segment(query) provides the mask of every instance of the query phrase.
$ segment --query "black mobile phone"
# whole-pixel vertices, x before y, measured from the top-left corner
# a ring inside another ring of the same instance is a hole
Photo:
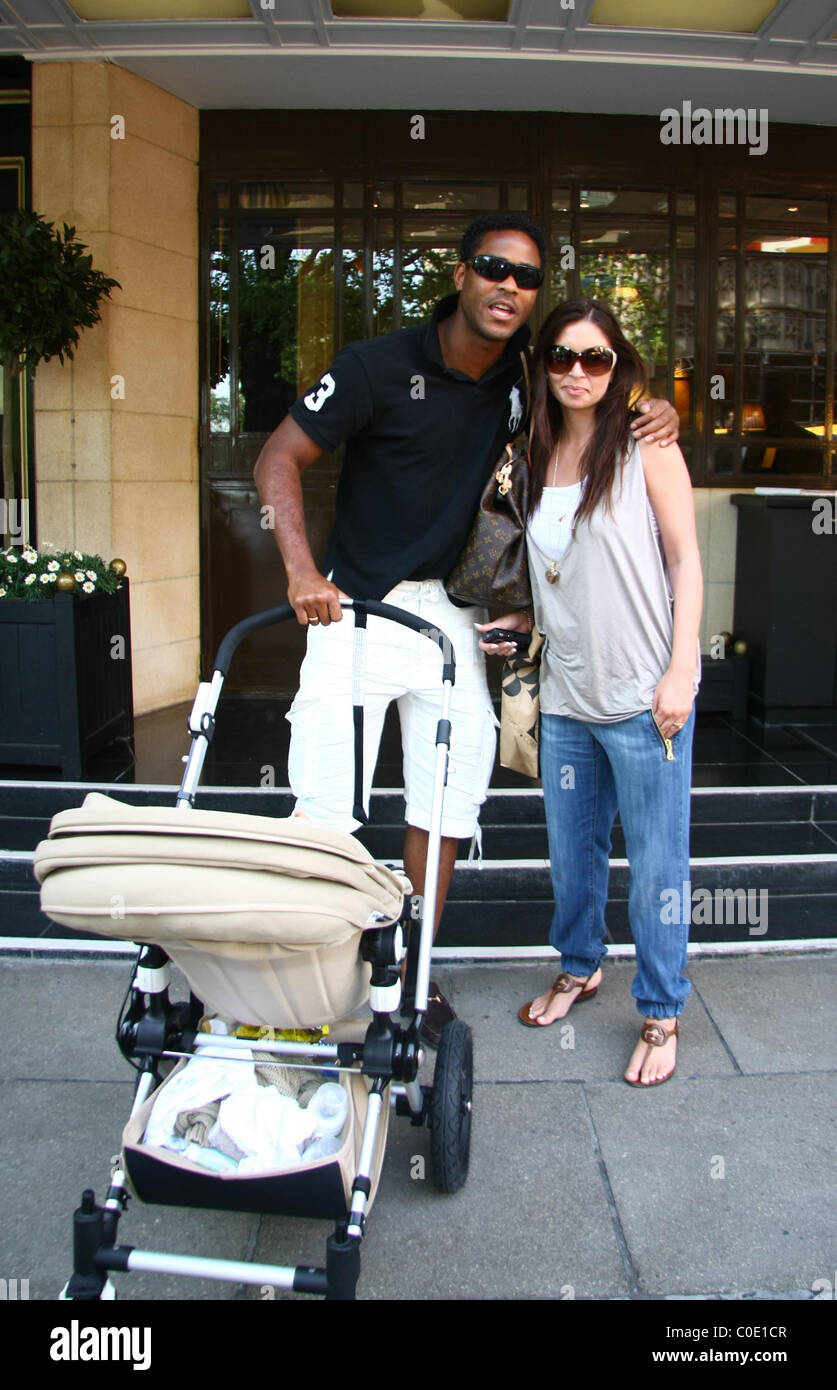
[[[497,643],[506,642],[515,644],[519,651],[527,651],[531,640],[531,632],[513,631],[495,627],[481,634],[482,641],[489,643]]]

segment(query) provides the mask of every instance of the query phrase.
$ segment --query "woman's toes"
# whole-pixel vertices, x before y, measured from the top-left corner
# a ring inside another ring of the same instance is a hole
[[[539,1007],[537,1022],[542,1026],[546,1026],[562,1018],[567,1010],[566,1000],[569,996],[548,994],[538,1001]]]
[[[551,989],[531,1002],[529,1006],[527,1016],[530,1021],[544,1027],[562,1019],[566,1016],[583,991],[597,988],[601,981],[601,970],[597,969],[589,981],[585,978],[572,977],[575,981],[574,987],[566,992]]]
[[[640,1078],[640,1072],[647,1053],[649,1050],[647,1045],[640,1042],[634,1050],[624,1074],[625,1079],[630,1082],[637,1082]]]
[[[625,1080],[634,1084],[638,1083],[648,1086],[667,1078],[674,1070],[676,1062],[676,1034],[673,1027],[665,1029],[669,1039],[661,1046],[647,1044],[640,1039],[632,1054],[624,1075]]]
[[[542,1015],[549,1000],[549,995],[543,995],[533,1000],[529,1006],[528,1015],[532,1021],[536,1021]]]
[[[669,1076],[674,1069],[676,1061],[676,1036],[672,1030],[666,1030],[669,1034],[668,1041],[661,1046],[647,1046],[647,1055],[642,1063],[639,1078],[643,1085],[652,1085]]]

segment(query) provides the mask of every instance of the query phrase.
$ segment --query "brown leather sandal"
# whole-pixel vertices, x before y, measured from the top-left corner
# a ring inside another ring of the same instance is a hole
[[[577,980],[564,971],[558,975],[551,989],[543,1012],[547,1011],[556,995],[567,993],[580,988],[581,992],[572,1002],[570,1007],[577,1003],[595,996],[598,991],[598,984],[591,989],[583,988],[600,967],[598,967],[583,981]],[[528,1015],[534,1000],[532,1000],[522,1006],[518,1013],[518,1019],[525,1026],[535,1028],[544,1028],[552,1025],[552,1023],[561,1021],[568,1016],[569,1011],[559,1019],[555,1019],[546,1024],[542,1024],[538,1021],[541,1015],[535,1020]]]
[[[659,1022],[646,1021],[641,1030],[640,1040],[650,1046],[660,1047],[665,1045],[671,1037],[679,1038],[679,1020],[676,1019],[674,1029],[666,1031]],[[676,1070],[676,1061],[675,1066],[664,1076],[649,1082],[643,1082],[639,1079],[634,1081],[624,1077],[627,1084],[644,1089],[665,1083],[673,1076]]]

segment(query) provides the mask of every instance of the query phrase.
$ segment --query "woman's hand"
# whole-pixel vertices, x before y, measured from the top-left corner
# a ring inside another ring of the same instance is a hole
[[[530,632],[532,624],[530,616],[526,611],[520,611],[504,615],[483,624],[474,624],[478,632],[484,632],[494,628],[499,628],[519,632]],[[506,642],[500,643],[487,643],[480,639],[479,648],[490,654],[499,655],[506,658],[516,653],[518,649],[515,644]]]
[[[684,726],[690,715],[694,698],[693,693],[694,672],[678,671],[669,667],[655,690],[652,706],[652,713],[663,737],[670,738]]]

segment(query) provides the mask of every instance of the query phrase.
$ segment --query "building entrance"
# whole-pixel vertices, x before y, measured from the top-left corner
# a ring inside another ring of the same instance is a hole
[[[202,112],[202,392],[201,415],[202,616],[204,674],[224,630],[247,613],[285,600],[284,570],[251,476],[262,443],[296,397],[315,383],[344,343],[424,321],[449,288],[462,230],[478,214],[501,209],[528,211],[548,235],[547,278],[531,326],[560,298],[583,292],[609,301],[647,362],[652,392],[674,401],[681,415],[681,443],[696,485],[751,487],[764,480],[813,486],[833,469],[834,235],[837,184],[813,148],[819,133],[807,128],[805,145],[775,141],[755,172],[736,149],[665,146],[653,118],[482,113],[428,113],[422,126],[406,112]],[[287,625],[254,638],[240,653],[227,684],[236,691],[289,694],[294,688],[304,643],[303,631]],[[340,455],[321,458],[303,477],[306,517],[315,558],[322,558],[332,519]]]

